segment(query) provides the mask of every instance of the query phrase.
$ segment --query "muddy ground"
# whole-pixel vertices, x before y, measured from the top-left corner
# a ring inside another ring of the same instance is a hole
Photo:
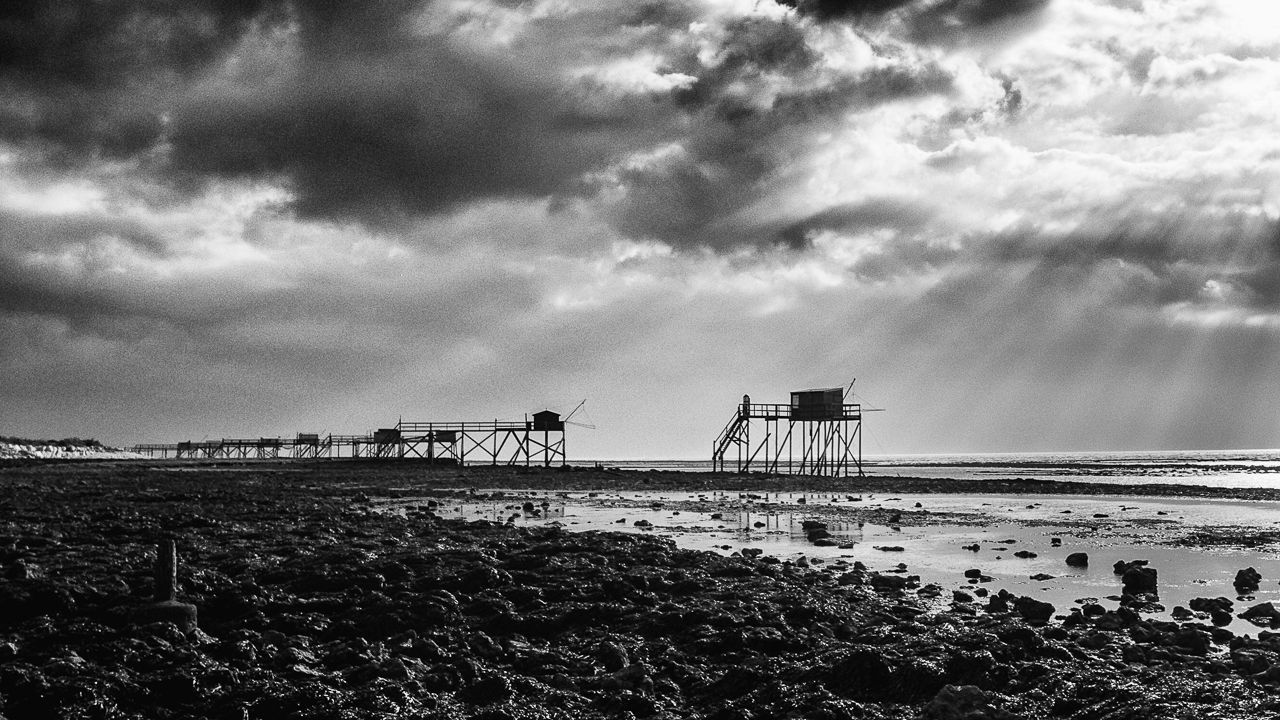
[[[7,718],[844,718],[1260,718],[1280,715],[1280,636],[1243,637],[1202,622],[1164,622],[1142,617],[1141,604],[1098,612],[1050,608],[1027,597],[961,592],[941,612],[925,611],[911,577],[836,564],[811,569],[765,557],[728,557],[683,550],[660,538],[443,520],[424,510],[398,515],[373,510],[379,498],[421,496],[448,488],[813,490],[844,492],[976,492],[962,483],[901,479],[810,481],[672,473],[444,468],[401,462],[254,463],[102,462],[22,462],[0,466],[0,713]],[[186,632],[151,612],[154,546],[174,538],[180,551],[179,599],[198,607],[198,629]],[[1072,486],[1068,483],[982,482],[989,492],[1222,496],[1224,492],[1163,486]],[[1276,491],[1238,490],[1228,496],[1280,500]]]

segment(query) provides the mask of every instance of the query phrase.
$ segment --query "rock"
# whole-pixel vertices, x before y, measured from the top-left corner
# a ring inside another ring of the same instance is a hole
[[[507,677],[500,675],[488,675],[478,678],[475,682],[458,693],[460,699],[472,704],[481,705],[496,703],[504,703],[510,699],[514,693],[511,682]]]
[[[985,692],[975,685],[945,685],[924,707],[918,717],[922,720],[1006,720],[1015,717],[997,708],[992,708]]]
[[[1257,626],[1263,627],[1280,628],[1280,612],[1272,602],[1264,602],[1253,606],[1238,615],[1239,618],[1246,620]]]
[[[1146,560],[1135,560],[1129,561],[1119,560],[1113,566],[1113,572],[1117,575],[1122,575],[1129,570],[1136,567],[1146,566],[1149,562]]]
[[[597,646],[596,653],[596,657],[607,672],[615,672],[625,667],[629,664],[629,660],[625,651],[621,645],[613,642],[606,641],[601,643]]]
[[[953,592],[953,601],[959,603],[968,604],[974,602],[974,597],[965,592],[957,590]]]
[[[801,524],[803,530],[807,532],[818,530],[827,530],[827,525],[823,522],[815,520],[804,520]]]
[[[1157,571],[1153,568],[1138,566],[1132,566],[1123,573],[1122,581],[1124,592],[1132,595],[1157,593]]]
[[[30,564],[23,560],[19,559],[9,565],[4,572],[4,578],[8,580],[23,580],[32,579],[38,577],[39,573],[35,566]]]
[[[869,582],[872,587],[877,590],[904,590],[908,584],[908,578],[896,575],[885,575],[877,573],[870,576]]]
[[[1046,622],[1053,617],[1055,610],[1054,605],[1026,596],[1017,598],[1014,602],[1014,609],[1026,620],[1030,622]]]
[[[981,570],[976,568],[972,568],[964,571],[964,577],[969,578],[980,578],[983,574]]]
[[[859,571],[853,571],[842,574],[837,580],[838,586],[860,586],[867,582],[865,574]]]
[[[1170,644],[1174,646],[1185,650],[1195,655],[1205,655],[1212,646],[1210,633],[1193,628],[1185,627],[1171,635]]]
[[[1204,612],[1230,612],[1233,608],[1233,601],[1225,597],[1220,597],[1216,598],[1193,598],[1189,603],[1190,610]]]
[[[1075,552],[1068,555],[1065,562],[1068,566],[1075,567],[1087,567],[1089,563],[1088,553],[1083,552]]]
[[[971,544],[963,546],[961,549],[967,550],[973,552],[978,552],[980,549],[980,545],[976,543]]]
[[[1055,579],[1055,576],[1043,573],[1039,573],[1035,575],[1029,576],[1029,580],[1030,579],[1040,582]]]
[[[1233,585],[1239,594],[1244,594],[1256,591],[1259,587],[1262,580],[1261,574],[1253,567],[1249,567],[1238,571],[1234,580]]]
[[[1015,557],[1025,559],[1029,559],[1037,557],[1037,553],[1025,550],[1021,550],[1014,553]]]
[[[873,549],[885,552],[903,552],[904,548],[901,546],[873,546]]]

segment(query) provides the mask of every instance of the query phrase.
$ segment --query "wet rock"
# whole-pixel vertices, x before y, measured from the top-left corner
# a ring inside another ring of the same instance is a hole
[[[1130,561],[1120,560],[1113,564],[1113,572],[1117,575],[1124,575],[1127,571],[1136,567],[1146,566],[1149,561],[1145,560],[1134,560]]]
[[[604,669],[610,672],[614,672],[620,670],[629,664],[628,656],[622,646],[616,643],[607,641],[599,644],[596,650],[596,656]]]
[[[1261,574],[1254,567],[1249,567],[1238,571],[1233,582],[1233,585],[1239,594],[1245,594],[1257,591],[1262,580]]]
[[[865,572],[856,570],[844,573],[838,577],[837,584],[841,586],[858,586],[866,584],[867,580]]]
[[[928,598],[936,598],[941,596],[943,592],[943,588],[936,584],[931,583],[917,590],[917,595]]]
[[[980,545],[976,543],[971,544],[963,546],[961,549],[973,552],[980,552]]]
[[[973,579],[981,577],[984,573],[979,569],[975,568],[971,568],[964,571],[964,577]]]
[[[1046,622],[1051,619],[1055,610],[1054,605],[1026,596],[1017,598],[1014,602],[1014,608],[1022,618],[1030,622]]]
[[[875,573],[870,576],[869,581],[870,586],[877,590],[900,591],[905,589],[908,584],[908,578],[897,575],[886,575]]]
[[[903,552],[904,548],[901,546],[873,546],[873,549],[885,552]]]
[[[1280,628],[1280,610],[1271,602],[1265,602],[1254,605],[1238,615],[1239,618],[1246,620],[1253,624],[1261,627]]]
[[[974,602],[975,598],[971,595],[963,591],[957,590],[953,592],[953,601],[958,603],[969,604]]]
[[[1189,605],[1191,610],[1199,612],[1231,612],[1234,604],[1233,601],[1225,597],[1220,597],[1216,598],[1194,598],[1190,600]]]
[[[1055,576],[1043,573],[1039,573],[1028,577],[1029,579],[1041,582],[1053,579],[1055,579]]]
[[[1034,552],[1025,550],[1021,550],[1014,553],[1015,557],[1025,559],[1029,559],[1037,557],[1037,554]]]
[[[1142,566],[1131,566],[1122,574],[1122,583],[1124,592],[1132,595],[1157,593],[1157,571],[1153,568]]]
[[[1184,628],[1175,632],[1170,636],[1169,643],[1173,646],[1187,651],[1195,655],[1205,655],[1212,646],[1212,640],[1210,634],[1196,628]]]
[[[1068,566],[1075,567],[1087,567],[1089,563],[1089,558],[1087,553],[1083,552],[1075,552],[1068,555],[1065,561]]]
[[[925,705],[918,717],[922,720],[1014,720],[1015,716],[998,708],[993,708],[986,693],[979,687],[972,685],[957,686],[953,685],[946,685]]]
[[[3,575],[6,580],[24,580],[33,579],[39,576],[39,572],[36,567],[23,560],[19,559],[6,567]]]
[[[471,704],[484,705],[495,703],[504,703],[511,699],[514,693],[510,679],[505,676],[493,674],[479,677],[471,684],[458,693],[460,699]]]

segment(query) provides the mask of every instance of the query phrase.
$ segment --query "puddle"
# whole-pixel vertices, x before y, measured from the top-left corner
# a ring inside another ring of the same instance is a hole
[[[510,490],[514,499],[462,501],[442,498],[434,511],[441,516],[533,526],[555,523],[570,531],[615,531],[653,534],[672,539],[678,546],[728,555],[752,547],[783,560],[805,559],[815,567],[860,561],[873,570],[894,571],[900,562],[923,582],[943,587],[942,602],[951,600],[951,590],[1002,589],[1050,602],[1063,614],[1084,598],[1095,599],[1110,610],[1117,607],[1121,584],[1112,567],[1117,560],[1146,559],[1159,573],[1160,600],[1167,612],[1153,615],[1168,619],[1173,608],[1197,597],[1227,597],[1235,602],[1234,613],[1266,600],[1280,603],[1280,560],[1272,552],[1233,548],[1192,548],[1153,544],[1149,539],[1163,528],[1183,530],[1191,526],[1274,528],[1280,515],[1280,504],[1196,499],[1054,496],[1033,498],[1013,496],[896,495],[884,497],[789,493],[608,493],[558,492],[522,495]],[[825,520],[831,539],[842,547],[816,547],[809,542],[801,522],[839,506],[982,515],[989,524],[901,526]],[[1238,600],[1232,582],[1238,569],[1252,566],[1263,575],[1262,588],[1249,600]],[[1074,552],[1088,552],[1091,564],[1085,568],[1068,567],[1065,556]],[[1237,618],[1228,628],[1239,634],[1256,633],[1259,628]],[[986,583],[968,582],[963,571],[975,568],[994,579]],[[425,504],[425,498],[387,506],[402,509]],[[1034,557],[1015,557],[1018,551],[1034,553]],[[524,511],[528,501],[537,514]],[[708,509],[688,509],[702,502]],[[978,544],[976,553],[963,547]]]

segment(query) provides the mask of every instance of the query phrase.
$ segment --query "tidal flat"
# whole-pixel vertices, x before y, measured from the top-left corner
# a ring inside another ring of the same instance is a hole
[[[824,479],[590,469],[459,468],[406,461],[61,461],[0,464],[0,714],[9,718],[819,718],[1258,718],[1279,713],[1280,615],[1269,603],[1280,569],[1260,564],[1256,587],[1235,587],[1235,566],[1276,549],[1275,490],[1149,485],[1134,488],[1045,481],[954,482],[903,478]],[[170,538],[178,547],[178,600],[197,607],[198,627],[189,631],[143,612],[153,599],[155,547]],[[1111,560],[1148,560],[1156,592],[1144,592],[1112,569]],[[1096,579],[1099,597],[1047,597],[1036,588],[1070,585],[1069,576]],[[1221,559],[1219,571],[1177,575],[1193,552]],[[1066,564],[1065,555],[1086,550],[1087,571]],[[1024,573],[1055,576],[1026,584],[1012,582]]]

